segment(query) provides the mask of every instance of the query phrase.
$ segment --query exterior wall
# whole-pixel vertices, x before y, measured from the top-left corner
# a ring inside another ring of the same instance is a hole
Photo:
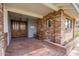
[[[33,38],[37,31],[36,24],[36,20],[29,17],[28,20],[28,38]]]
[[[54,42],[59,43],[60,43],[61,39],[60,41],[61,37],[61,17],[60,13],[56,12],[52,12],[54,13],[49,13],[49,14],[43,17],[44,18],[40,20],[40,18],[37,24],[38,26],[38,31],[42,34],[38,34],[38,36],[41,36],[40,39],[44,39],[45,40]],[[51,24],[51,28],[47,28],[46,23],[47,19],[48,21],[50,18],[52,23]],[[58,13],[58,14],[57,15],[57,13]]]
[[[60,17],[57,17],[55,20],[55,43],[59,43],[60,45],[61,42],[60,38],[61,40],[61,21]]]
[[[79,19],[77,19],[76,24],[76,32],[79,32]]]
[[[3,16],[4,20],[4,33],[7,33],[7,45],[9,45],[11,38],[10,28],[10,24],[8,15],[8,11],[4,3],[4,10],[3,8],[4,14],[4,18]],[[9,26],[8,27],[8,25],[9,25]]]
[[[37,27],[37,33],[36,38],[40,40],[43,40],[44,38],[43,34],[44,35],[43,23],[43,19],[39,19],[41,18],[37,19],[37,23],[36,21]]]
[[[3,4],[0,4],[0,56],[4,55],[5,48],[4,45],[5,40],[4,42],[4,38],[3,25]]]
[[[74,29],[75,30],[73,25],[74,25],[73,21],[74,22],[72,18],[70,18],[65,15],[62,16],[61,25],[61,44],[64,45],[68,43],[69,42],[74,39],[73,37],[74,33]],[[65,26],[66,18],[70,19],[72,22],[72,28],[70,28],[66,29]]]
[[[73,24],[71,29],[67,29],[66,31],[65,25],[65,21],[67,17],[69,20],[72,20],[72,25],[73,23],[73,18],[71,18],[71,17],[66,15],[65,13],[64,15],[64,11],[61,9],[57,11],[56,11],[52,13],[52,12],[43,17],[43,19],[39,21],[38,20],[37,26],[38,24],[38,31],[42,33],[37,35],[40,36],[41,36],[40,39],[45,40],[51,41],[55,43],[61,44],[62,45],[66,44],[72,40],[73,40],[73,34],[74,36],[73,32],[74,34],[74,29]],[[52,23],[51,28],[47,28],[46,25],[46,21],[49,20],[50,18]]]
[[[43,26],[45,32],[44,33],[44,39],[48,41],[52,41],[51,40],[54,42],[54,19],[51,18],[51,14],[48,16],[44,16],[43,19],[43,23],[44,21]],[[51,19],[49,20],[53,23],[51,23],[51,27],[49,28],[48,29],[46,23],[49,19]]]

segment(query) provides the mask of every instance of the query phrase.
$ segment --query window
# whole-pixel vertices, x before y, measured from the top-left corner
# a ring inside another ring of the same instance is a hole
[[[16,27],[15,25],[16,29],[14,29],[18,31],[19,29],[19,24],[20,23],[16,22]]]
[[[66,18],[65,24],[65,28],[69,27],[68,26],[68,23]]]
[[[25,30],[26,28],[26,23],[22,22],[24,23],[20,23],[20,30]]]
[[[13,31],[14,30],[19,30],[19,23],[14,21],[12,24]]]
[[[46,24],[47,28],[50,28],[52,25],[51,19],[50,19],[48,20],[47,20]]]
[[[65,24],[65,28],[72,28],[72,20],[66,19]]]
[[[72,20],[70,20],[70,28],[72,28],[72,24],[73,26],[72,21]]]
[[[26,22],[22,22],[16,21],[12,21],[12,29],[15,30],[19,31],[20,30],[25,30],[26,28]]]

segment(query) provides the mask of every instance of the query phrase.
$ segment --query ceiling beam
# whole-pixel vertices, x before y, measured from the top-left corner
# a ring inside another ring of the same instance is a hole
[[[43,5],[56,11],[58,10],[58,6],[57,8],[54,4],[48,3],[43,3]]]

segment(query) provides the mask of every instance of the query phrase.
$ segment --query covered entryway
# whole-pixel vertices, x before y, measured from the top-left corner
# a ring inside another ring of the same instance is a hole
[[[9,24],[10,28],[9,29],[9,33],[11,33],[10,37],[11,35],[11,39],[16,38],[14,39],[22,37],[31,38],[35,38],[35,34],[37,33],[37,28],[36,23],[38,18],[26,15],[18,13],[12,12],[9,11],[8,14],[9,20]]]
[[[68,45],[69,42],[70,44],[70,40],[71,42],[73,38],[74,40],[74,32],[76,31],[72,30],[71,32],[71,28],[74,29],[71,25],[72,25],[72,22],[68,21],[67,22],[66,24],[64,22],[65,22],[64,19],[66,20],[68,19],[69,21],[72,17],[75,21],[76,20],[75,18],[79,15],[75,13],[75,11],[74,7],[70,4],[58,4],[60,3],[52,4],[53,3],[49,4],[36,4],[38,3],[34,4],[31,3],[27,4],[28,3],[24,4],[20,3],[21,4],[13,3],[11,4],[5,4],[4,10],[4,33],[7,33],[6,42],[7,40],[7,48],[5,53],[7,54],[5,55],[12,55],[10,56],[19,55],[17,56],[22,55],[20,56],[29,55],[56,55],[54,56],[59,55],[65,55],[69,48],[71,51],[72,47],[71,46],[75,44]],[[39,24],[39,29],[37,34],[37,27],[38,25],[36,25],[38,17],[40,19],[39,22],[40,20]],[[54,15],[55,17],[49,17],[49,16],[45,17],[47,19],[43,19],[45,15],[49,14],[48,15],[53,16],[52,15]],[[38,39],[38,33],[39,35],[40,40],[39,38],[39,40],[35,38],[37,36]],[[53,23],[52,20],[56,21],[56,23]],[[51,41],[52,38],[52,42],[47,42],[48,40]],[[65,16],[65,15],[69,18],[64,18]],[[75,27],[75,23],[73,23],[74,28]],[[47,41],[44,41],[44,39],[48,39]],[[55,30],[51,30],[54,29],[54,28],[56,27],[56,29]],[[60,43],[64,43],[66,43],[61,45]],[[3,49],[0,51],[3,51],[4,48],[0,48]],[[54,13],[51,15],[51,14],[52,11]],[[3,27],[1,23],[1,28]],[[1,30],[1,34],[3,31],[3,30]],[[49,21],[44,21],[44,20],[48,20]],[[68,28],[64,28],[65,26],[66,25],[66,27]],[[62,35],[65,34],[66,36]],[[55,34],[56,36],[56,37],[54,36]],[[56,40],[53,39],[55,38]],[[59,44],[57,43],[58,42],[59,42]],[[61,9],[60,7],[61,5]],[[56,15],[57,17],[56,19],[56,17]],[[73,22],[75,22],[74,20]],[[42,25],[43,23],[43,27]],[[52,25],[52,29],[51,27]],[[51,7],[52,6],[54,7]],[[1,21],[2,23],[2,20]],[[64,31],[61,31],[62,30]],[[48,37],[49,35],[49,38]],[[54,44],[55,43],[57,44]]]

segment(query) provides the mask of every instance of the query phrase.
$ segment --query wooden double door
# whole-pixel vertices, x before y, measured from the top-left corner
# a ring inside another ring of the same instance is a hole
[[[14,37],[21,37],[26,36],[27,38],[27,21],[19,21],[11,20],[11,36]]]

